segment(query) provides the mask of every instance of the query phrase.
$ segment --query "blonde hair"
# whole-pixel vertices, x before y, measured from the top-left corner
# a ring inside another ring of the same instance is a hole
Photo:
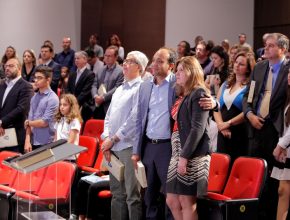
[[[210,94],[209,91],[206,86],[204,80],[204,74],[202,69],[198,61],[195,57],[191,56],[186,56],[177,61],[176,65],[176,69],[178,65],[182,65],[183,68],[187,71],[188,75],[188,79],[184,86],[184,95],[188,95],[189,94],[194,90],[198,88],[201,88],[205,90],[207,94]]]
[[[77,100],[75,96],[71,94],[63,94],[62,96],[61,94],[60,100],[64,99],[65,101],[69,103],[70,107],[70,111],[66,117],[67,123],[71,123],[74,119],[78,119],[82,124],[82,119],[79,107]],[[63,116],[60,111],[60,108],[58,108],[58,110],[55,116],[55,121],[58,122],[60,121]]]

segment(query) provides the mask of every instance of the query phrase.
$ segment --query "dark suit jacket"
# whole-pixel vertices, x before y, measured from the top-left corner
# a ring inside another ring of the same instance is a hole
[[[192,159],[193,157],[206,155],[209,151],[209,138],[208,134],[209,116],[209,111],[205,111],[200,107],[199,103],[198,103],[201,97],[205,97],[202,95],[205,94],[205,89],[200,88],[193,91],[187,96],[183,100],[181,104],[177,115],[177,119],[181,144],[182,148],[181,154],[180,156],[188,159]]]
[[[284,126],[284,120],[283,111],[286,99],[287,93],[287,78],[289,66],[289,61],[285,59],[281,66],[280,71],[271,94],[269,114],[271,120],[275,128],[280,135],[282,135]],[[267,59],[256,64],[253,71],[251,75],[251,81],[256,81],[253,99],[252,103],[247,102],[250,84],[248,87],[244,96],[243,101],[243,111],[245,115],[250,111],[257,115],[257,110],[260,94],[264,93],[263,88],[263,84],[268,74],[269,63]],[[254,131],[252,126],[248,126],[249,128],[249,137],[253,137],[253,131]]]
[[[116,89],[123,83],[124,79],[123,72],[123,68],[119,65],[117,63],[113,71],[108,77],[109,77],[107,83],[105,85],[107,93],[104,96],[104,102],[103,104],[104,110],[106,113],[108,109],[112,98],[112,96]],[[98,89],[104,82],[107,66],[104,66],[102,72],[101,70],[99,75],[98,73],[95,77],[94,82],[92,88],[92,96],[94,97],[97,93]]]
[[[15,128],[19,145],[24,143],[25,139],[25,135],[24,122],[26,119],[29,111],[30,105],[30,100],[33,95],[33,90],[31,84],[25,81],[24,79],[20,78],[13,87],[8,94],[2,106],[2,102],[4,93],[7,86],[3,81],[0,85],[0,118],[2,121],[2,126],[4,129],[9,128]]]
[[[47,65],[53,69],[53,73],[52,80],[50,85],[52,90],[57,94],[57,90],[59,82],[61,75],[61,65],[52,60],[52,61]]]
[[[77,83],[75,85],[77,73],[71,73],[69,77],[67,91],[68,92],[75,95],[78,101],[79,106],[86,107],[91,105],[92,103],[92,101],[91,90],[95,75],[93,72],[88,69],[85,69],[83,73],[81,75]]]
[[[137,130],[136,128],[137,134],[136,147],[133,146],[133,154],[136,154],[142,157],[144,145],[144,141],[146,136],[146,131],[148,116],[150,98],[153,86],[153,82],[150,80],[147,81],[143,82],[140,86],[138,102],[137,113],[137,118],[136,122]],[[175,91],[174,87],[175,81],[175,75],[171,74],[169,82],[170,83],[168,93],[168,110],[170,114],[172,106],[174,104],[175,100]]]

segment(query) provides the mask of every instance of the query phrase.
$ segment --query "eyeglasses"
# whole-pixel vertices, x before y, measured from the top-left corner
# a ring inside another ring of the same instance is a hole
[[[123,64],[129,64],[129,65],[133,64],[137,64],[139,63],[134,60],[130,59],[125,59],[123,62]]]
[[[7,68],[12,68],[16,66],[15,64],[8,64],[4,65],[5,70]]]
[[[38,81],[44,79],[46,77],[41,76],[40,76],[33,77],[35,78],[33,79]]]

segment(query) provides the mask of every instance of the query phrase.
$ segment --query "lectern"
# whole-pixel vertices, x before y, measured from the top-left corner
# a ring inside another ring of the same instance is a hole
[[[9,216],[10,219],[51,219],[52,217],[56,219],[62,219],[54,212],[58,213],[61,212],[59,207],[65,207],[66,209],[61,214],[63,216],[68,214],[67,210],[69,206],[71,185],[76,171],[76,165],[69,162],[61,161],[73,155],[77,154],[86,150],[87,148],[67,143],[66,140],[60,140],[47,145],[46,145],[26,154],[6,159],[3,163],[12,168],[16,169],[23,179],[30,180],[29,186],[31,186],[30,189],[24,190],[16,190],[3,194],[7,196],[9,194],[8,202],[10,203]],[[39,170],[44,171],[42,176],[39,176]],[[37,183],[34,181],[42,181]]]

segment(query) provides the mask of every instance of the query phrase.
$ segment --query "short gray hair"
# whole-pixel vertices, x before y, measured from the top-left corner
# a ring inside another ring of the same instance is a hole
[[[266,37],[266,39],[271,38],[272,38],[276,39],[278,47],[280,48],[284,48],[287,53],[289,46],[289,41],[288,37],[280,33],[269,33]]]
[[[127,56],[131,56],[134,57],[134,58],[141,68],[141,72],[142,74],[145,70],[149,60],[148,60],[147,56],[143,53],[139,51],[132,51],[128,53]]]
[[[79,51],[75,52],[75,57],[82,57],[86,59],[88,59],[88,54],[84,51]]]

